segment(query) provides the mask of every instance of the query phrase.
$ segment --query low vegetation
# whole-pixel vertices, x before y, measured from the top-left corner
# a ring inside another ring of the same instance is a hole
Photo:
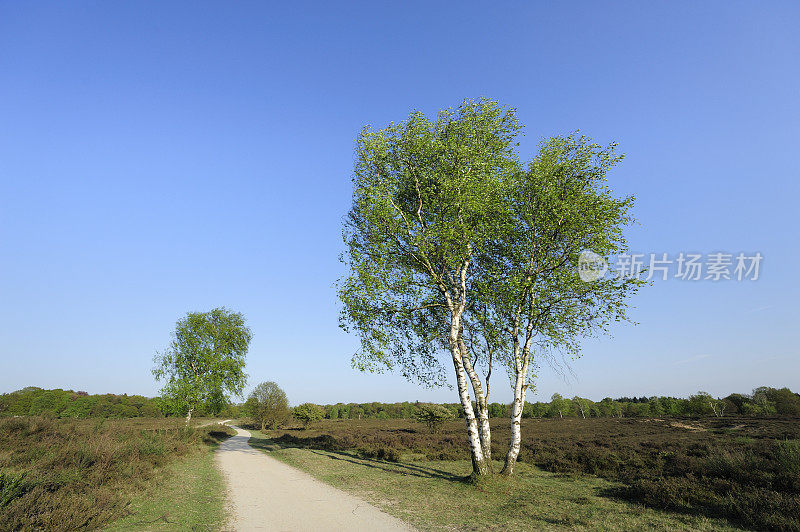
[[[61,420],[41,417],[0,418],[0,530],[40,529],[59,530],[95,529],[132,512],[127,503],[135,496],[159,481],[162,468],[182,457],[188,458],[203,452],[231,434],[229,427],[210,425],[200,428],[186,427],[176,420]]]
[[[562,477],[573,478],[599,477],[609,482],[598,492],[603,498],[633,503],[690,516],[727,519],[731,525],[757,529],[800,530],[800,420],[793,418],[738,418],[670,419],[603,419],[557,418],[524,420],[520,462]],[[331,453],[344,453],[359,459],[376,459],[383,462],[439,469],[442,463],[468,463],[469,453],[463,441],[462,421],[447,422],[438,433],[432,433],[416,423],[402,420],[368,420],[334,421],[326,420],[306,430],[288,429],[270,432],[269,444],[274,448],[304,448]],[[493,453],[501,453],[510,437],[507,420],[492,420],[495,445]],[[446,468],[466,475],[469,469]]]
[[[274,457],[307,472],[325,482],[355,494],[421,530],[626,530],[736,530],[726,521],[701,516],[664,512],[604,495],[619,484],[591,476],[565,476],[543,471],[530,464],[518,464],[516,476],[509,478],[493,477],[483,478],[474,484],[464,482],[464,475],[471,470],[470,460],[426,460],[418,455],[403,454],[403,461],[395,462],[350,451],[329,451],[294,447],[254,432],[250,444],[269,452]]]
[[[213,452],[195,452],[172,463],[165,467],[163,480],[152,485],[132,498],[130,504],[126,506],[126,516],[103,528],[106,532],[146,530],[150,532],[164,530],[173,531],[177,530],[210,531],[226,530],[227,515],[225,479],[216,466]]]

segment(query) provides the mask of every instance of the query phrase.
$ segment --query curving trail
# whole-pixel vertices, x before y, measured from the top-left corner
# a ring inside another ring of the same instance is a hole
[[[232,509],[231,529],[238,531],[263,530],[284,531],[412,531],[411,527],[366,502],[325,484],[302,472],[283,463],[252,447],[247,443],[251,433],[231,425],[238,433],[222,443],[216,453],[216,460],[227,481]]]

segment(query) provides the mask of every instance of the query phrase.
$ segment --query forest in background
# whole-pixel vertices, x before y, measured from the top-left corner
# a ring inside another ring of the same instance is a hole
[[[597,402],[581,397],[567,398],[555,393],[549,402],[525,403],[523,418],[604,417],[630,418],[661,417],[719,417],[735,415],[754,416],[800,416],[800,395],[787,388],[760,387],[747,394],[735,393],[723,398],[715,398],[703,391],[686,398],[664,397],[634,397],[606,398]],[[182,416],[186,413],[175,411],[171,403],[159,397],[149,398],[139,395],[91,394],[81,391],[28,387],[17,391],[0,395],[0,416],[47,416],[59,418],[150,418]],[[383,403],[371,402],[367,403],[343,403],[320,405],[324,419],[413,419],[418,402]],[[234,418],[250,415],[245,403],[230,403],[219,415],[223,417]],[[490,417],[505,418],[510,416],[510,406],[502,403],[489,403]],[[460,404],[442,404],[457,417],[463,416]],[[201,417],[210,413],[198,412]]]

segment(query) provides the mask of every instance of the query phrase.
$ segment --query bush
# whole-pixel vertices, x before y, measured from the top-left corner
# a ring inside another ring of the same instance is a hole
[[[400,461],[400,453],[396,450],[392,448],[379,447],[377,448],[360,448],[356,451],[362,458],[375,459],[396,463]]]
[[[437,433],[446,421],[453,419],[452,413],[447,409],[441,405],[435,404],[422,404],[417,406],[414,415],[415,420],[426,425],[431,433]]]
[[[324,414],[323,410],[320,406],[310,403],[304,403],[294,408],[292,413],[294,417],[303,423],[303,425],[307,427],[311,423],[320,420]]]

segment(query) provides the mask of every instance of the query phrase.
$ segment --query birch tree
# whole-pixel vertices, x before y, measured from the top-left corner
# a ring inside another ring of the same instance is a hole
[[[152,371],[157,380],[166,380],[161,395],[172,404],[177,411],[187,412],[187,425],[195,409],[199,407],[214,414],[219,413],[227,403],[230,394],[241,395],[247,378],[244,372],[246,355],[252,335],[243,315],[223,308],[218,308],[208,312],[191,312],[177,322],[171,343],[165,351],[156,355],[154,359],[156,366]]]
[[[497,235],[495,253],[486,259],[494,262],[486,266],[496,280],[492,290],[484,291],[484,303],[490,311],[496,330],[502,331],[509,347],[504,359],[512,374],[514,396],[511,418],[511,439],[503,470],[507,475],[512,473],[519,453],[521,438],[521,421],[534,353],[544,358],[556,351],[573,357],[579,355],[581,338],[607,332],[612,323],[627,319],[627,299],[643,282],[633,277],[605,276],[589,282],[581,280],[576,267],[580,253],[588,249],[601,258],[618,254],[627,250],[623,229],[634,221],[629,213],[634,197],[615,198],[606,184],[606,172],[622,160],[622,156],[615,153],[615,144],[603,148],[582,135],[555,136],[543,142],[537,155],[507,190],[511,216],[502,233]]]
[[[481,280],[480,258],[491,251],[493,241],[509,218],[504,193],[513,175],[519,171],[514,140],[520,127],[513,109],[503,109],[491,100],[465,101],[458,109],[441,111],[434,121],[415,111],[406,121],[377,131],[367,126],[357,139],[353,203],[345,222],[344,237],[347,248],[343,258],[351,273],[339,283],[338,294],[343,304],[341,323],[345,330],[352,330],[360,336],[361,348],[352,358],[355,367],[369,372],[397,368],[405,377],[430,386],[445,383],[445,363],[452,364],[458,395],[465,419],[474,475],[486,475],[491,469],[486,384],[482,382],[475,369],[485,351],[476,348],[480,333],[479,323],[468,320]],[[449,361],[439,358],[445,352]]]
[[[338,286],[343,305],[341,325],[360,334],[361,349],[353,358],[354,367],[364,370],[399,368],[406,377],[428,384],[443,382],[445,372],[438,353],[447,351],[453,366],[459,398],[465,418],[475,474],[482,475],[491,471],[491,439],[488,410],[489,377],[496,362],[510,371],[514,396],[511,415],[511,439],[502,472],[512,474],[520,449],[522,412],[537,360],[556,352],[577,357],[583,337],[609,331],[611,323],[627,319],[626,300],[642,284],[637,278],[605,276],[588,283],[581,280],[575,267],[580,253],[587,249],[603,258],[626,251],[623,229],[634,221],[629,213],[633,197],[616,198],[605,184],[606,172],[622,160],[613,144],[604,148],[579,135],[557,136],[543,142],[536,157],[524,168],[517,159],[515,138],[520,128],[513,110],[502,110],[494,101],[465,101],[458,110],[441,112],[435,122],[416,112],[405,122],[377,131],[366,128],[357,141],[353,204],[345,224],[345,257],[351,274]],[[478,373],[485,368],[485,381]]]

